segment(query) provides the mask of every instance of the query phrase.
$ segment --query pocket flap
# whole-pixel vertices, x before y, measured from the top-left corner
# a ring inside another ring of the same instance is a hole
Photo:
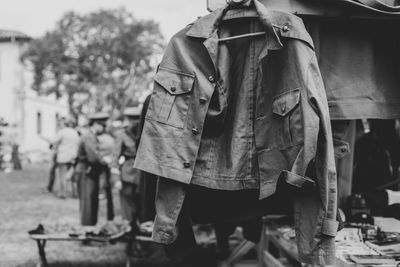
[[[155,77],[155,81],[163,87],[167,91],[172,95],[178,95],[190,92],[192,91],[195,76],[191,74],[184,73],[179,71],[172,70],[160,67]]]
[[[284,93],[274,97],[273,102],[273,113],[274,113],[281,116],[285,116],[292,110],[296,107],[300,100],[300,91],[299,89],[295,89]]]

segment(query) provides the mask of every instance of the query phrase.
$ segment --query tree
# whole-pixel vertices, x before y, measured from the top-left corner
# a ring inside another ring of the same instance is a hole
[[[135,101],[135,92],[149,88],[151,77],[164,47],[164,40],[160,32],[158,24],[151,20],[137,20],[123,8],[119,9],[101,10],[93,13],[82,15],[72,12],[66,13],[56,25],[55,29],[47,33],[42,37],[31,42],[27,50],[22,56],[22,60],[32,67],[34,78],[32,88],[41,94],[54,94],[58,97],[67,95],[71,115],[77,117],[82,113],[103,110],[120,110],[131,101]]]

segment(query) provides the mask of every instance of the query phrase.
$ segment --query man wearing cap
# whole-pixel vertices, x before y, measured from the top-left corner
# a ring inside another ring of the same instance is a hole
[[[138,203],[137,188],[140,178],[138,170],[133,168],[134,162],[136,155],[136,137],[139,123],[141,108],[139,107],[129,107],[124,110],[124,116],[125,128],[117,134],[116,145],[114,146],[112,166],[111,171],[113,178],[114,185],[120,188],[120,196],[122,215],[123,218],[131,223],[133,231],[137,230],[137,224],[136,224],[138,212]]]
[[[79,190],[81,224],[87,226],[96,225],[98,216],[99,194],[99,183],[100,177],[107,169],[107,164],[101,155],[99,141],[98,137],[105,132],[106,123],[109,117],[107,113],[96,113],[89,116],[89,132],[82,136],[78,152],[78,163],[76,171],[80,173]]]
[[[104,170],[100,176],[100,193],[99,197],[103,196],[103,199],[105,196],[107,203],[107,220],[113,220],[114,216],[114,211],[112,191],[112,187],[110,170],[115,143],[114,139],[109,133],[105,132],[98,136],[98,144],[99,142],[98,148],[100,156],[107,165],[104,166]]]

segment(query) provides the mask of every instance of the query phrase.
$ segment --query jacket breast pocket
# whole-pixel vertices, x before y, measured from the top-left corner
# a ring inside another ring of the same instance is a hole
[[[300,98],[300,89],[295,89],[283,93],[274,97],[272,107],[273,116],[275,123],[276,131],[277,145],[281,148],[290,146],[298,143],[303,140],[302,126],[301,111],[299,106]]]
[[[179,71],[171,70],[166,68],[160,67],[155,77],[155,82],[154,89],[150,104],[147,113],[146,118],[152,120],[178,128],[183,128],[187,119],[189,104],[195,76],[191,74],[184,73]]]

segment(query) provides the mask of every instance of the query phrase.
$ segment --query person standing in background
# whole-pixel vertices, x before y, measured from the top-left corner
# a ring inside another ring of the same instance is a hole
[[[57,161],[57,157],[56,159],[57,154],[54,148],[52,141],[43,136],[40,135],[40,139],[41,138],[49,144],[49,148],[51,152],[50,166],[49,171],[48,181],[47,185],[43,188],[42,189],[42,193],[52,193],[53,191],[54,184],[56,179]],[[57,124],[59,124],[59,121],[57,121]]]
[[[98,136],[99,148],[99,153],[101,158],[105,164],[104,169],[99,178],[100,188],[100,192],[99,197],[105,195],[107,203],[107,220],[114,220],[114,209],[112,191],[111,177],[110,170],[110,166],[112,161],[112,157],[113,151],[115,145],[115,141],[113,137],[105,131],[104,133]]]
[[[84,226],[92,226],[97,224],[99,200],[99,184],[100,176],[108,167],[100,153],[98,137],[104,133],[106,128],[106,123],[109,117],[107,113],[96,113],[89,116],[89,131],[85,134],[83,134],[81,140],[78,151],[78,160],[76,168],[76,172],[79,176],[78,191],[80,203],[80,212],[81,224]]]
[[[140,178],[139,171],[133,168],[134,161],[136,156],[136,133],[137,133],[140,116],[140,108],[136,107],[130,107],[125,109],[123,114],[124,116],[125,128],[116,134],[116,143],[114,147],[112,165],[111,171],[113,179],[113,183],[116,188],[120,189],[120,196],[122,215],[123,219],[129,221],[132,227],[133,233],[137,229],[138,203],[137,188]]]
[[[128,241],[126,249],[129,256],[132,251],[134,236],[139,233],[138,221],[139,205],[138,186],[140,179],[140,174],[138,170],[133,168],[135,158],[137,149],[136,142],[138,128],[140,116],[140,107],[129,107],[124,110],[124,122],[125,128],[116,133],[116,143],[114,147],[113,154],[112,166],[111,170],[114,187],[120,190],[120,200],[122,216],[123,219],[131,225],[131,231],[130,233],[132,238]]]
[[[22,166],[21,161],[19,154],[19,145],[17,143],[13,143],[12,146],[12,157],[13,169],[16,170],[22,170]]]
[[[77,155],[80,139],[77,131],[73,128],[73,124],[72,120],[68,120],[65,118],[60,119],[60,129],[57,134],[53,144],[56,153],[57,171],[57,176],[59,180],[59,190],[58,197],[63,198],[67,197],[68,185],[68,181],[72,182],[71,181],[72,176],[73,172],[73,168]],[[71,186],[72,189],[72,183]]]

